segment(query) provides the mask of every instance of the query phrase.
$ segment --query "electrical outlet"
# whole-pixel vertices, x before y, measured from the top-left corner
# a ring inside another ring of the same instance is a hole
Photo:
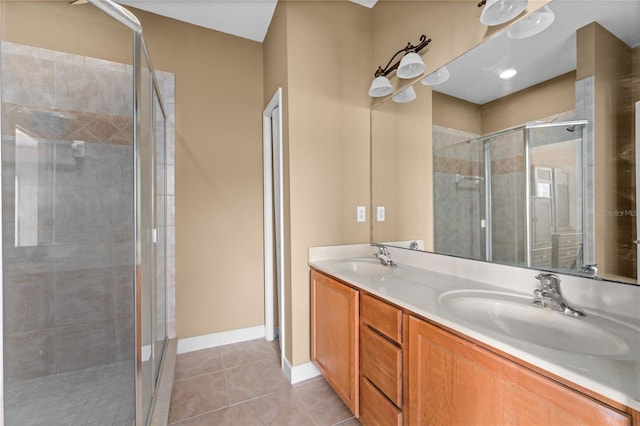
[[[385,207],[383,206],[378,206],[377,209],[377,221],[380,222],[384,222],[385,220]]]
[[[366,222],[366,207],[364,206],[357,206],[357,219],[356,217],[357,222]]]

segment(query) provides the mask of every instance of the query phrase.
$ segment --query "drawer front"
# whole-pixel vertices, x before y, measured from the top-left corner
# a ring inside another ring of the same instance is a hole
[[[362,380],[360,416],[359,420],[363,426],[402,426],[403,420],[403,413],[381,393],[366,378]]]
[[[551,247],[547,249],[540,249],[531,251],[531,262],[532,266],[551,266],[552,260],[552,252]]]
[[[365,326],[362,329],[361,341],[362,359],[362,375],[368,379],[385,395],[398,407],[402,407],[402,353],[401,349]]]
[[[396,342],[401,344],[402,336],[402,311],[399,309],[368,295],[364,294],[362,300],[362,318],[363,322]]]
[[[568,246],[573,246],[582,243],[582,234],[553,234],[553,244],[561,247]]]

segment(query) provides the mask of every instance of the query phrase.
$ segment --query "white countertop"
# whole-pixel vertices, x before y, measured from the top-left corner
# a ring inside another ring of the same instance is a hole
[[[512,278],[522,273],[522,268],[512,268],[499,265],[468,263],[473,261],[443,256],[436,260],[439,267],[434,269],[450,269],[454,274],[443,273],[424,268],[419,259],[423,256],[440,256],[426,253],[411,253],[407,250],[390,248],[391,256],[400,265],[387,276],[367,276],[339,268],[337,260],[346,258],[367,256],[373,253],[375,248],[364,245],[352,246],[338,246],[335,251],[328,247],[310,249],[309,266],[319,270],[430,320],[483,342],[495,348],[618,402],[640,411],[640,352],[623,360],[602,356],[587,355],[553,349],[520,340],[479,326],[459,316],[449,308],[439,303],[440,295],[453,290],[481,290],[505,292],[505,285],[492,285],[466,277],[454,276],[466,274],[460,272],[460,265],[468,274],[478,273],[478,278],[499,274],[507,278],[513,272]],[[640,328],[640,319],[634,307],[637,302],[637,288],[623,285],[604,295],[598,293],[597,300],[623,300],[632,306],[631,312],[626,308],[623,317],[625,322]],[[531,290],[535,287],[535,279],[528,279],[526,285],[510,285],[507,292],[533,298]],[[584,309],[588,316],[589,312],[603,314],[602,303],[586,306],[573,302],[575,306]],[[590,297],[594,298],[590,283],[581,283],[589,288]],[[425,259],[424,264],[433,264],[433,258]],[[527,275],[533,277],[535,271],[525,270]],[[484,269],[503,268],[494,271]],[[618,284],[607,283],[613,287]]]

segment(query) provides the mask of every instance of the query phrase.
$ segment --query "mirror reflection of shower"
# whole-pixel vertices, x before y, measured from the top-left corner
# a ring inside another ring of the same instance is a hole
[[[586,263],[593,263],[582,244],[588,234],[583,226],[584,182],[582,174],[584,121],[552,121],[538,122],[486,135],[479,136],[451,129],[434,126],[434,225],[436,251],[459,256],[554,270],[577,270]]]

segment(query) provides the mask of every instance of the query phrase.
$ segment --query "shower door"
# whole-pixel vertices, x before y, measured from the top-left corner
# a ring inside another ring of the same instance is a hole
[[[108,0],[100,0],[91,5],[71,6],[64,2],[0,2],[3,19],[17,21],[27,15],[35,20],[29,24],[49,28],[38,35],[32,28],[7,34],[1,29],[0,60],[2,116],[2,143],[0,154],[2,169],[1,223],[2,247],[2,390],[0,402],[0,424],[11,426],[34,424],[100,424],[147,425],[167,339],[166,266],[166,113],[141,32],[135,17]],[[106,44],[121,62],[39,47],[37,43],[53,45],[69,38],[83,41],[85,27],[99,23],[102,31],[82,45],[100,57]],[[22,37],[35,45],[5,41]],[[106,18],[94,5],[110,16]]]
[[[166,278],[165,274],[166,242],[166,142],[166,116],[156,81],[147,51],[140,35],[136,35],[136,46],[135,59],[139,72],[135,76],[137,96],[140,100],[138,109],[136,131],[136,179],[137,191],[136,232],[137,236],[136,253],[136,288],[140,293],[137,321],[137,330],[140,340],[137,346],[139,363],[137,364],[139,405],[138,420],[140,424],[148,417],[152,406],[162,358],[167,338],[166,323]]]
[[[528,175],[526,180],[529,203],[525,205],[527,212],[528,233],[526,242],[527,258],[527,266],[560,272],[579,271],[585,263],[584,244],[588,233],[584,226],[584,219],[587,209],[584,203],[586,186],[583,174],[583,134],[586,121],[566,121],[527,125],[525,129],[526,158]]]

